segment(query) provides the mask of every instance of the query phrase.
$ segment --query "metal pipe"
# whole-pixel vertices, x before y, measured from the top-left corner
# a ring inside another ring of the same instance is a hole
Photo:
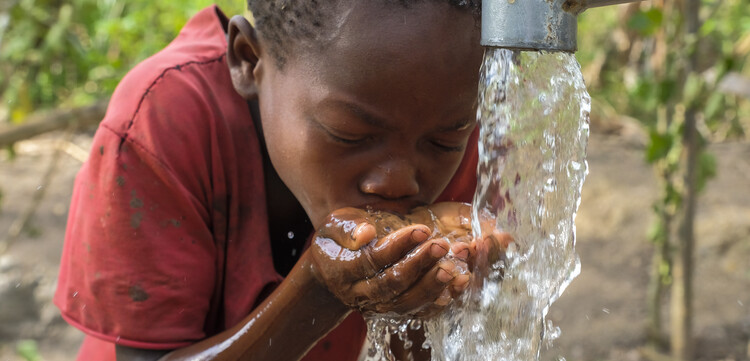
[[[482,16],[481,45],[514,49],[575,52],[577,48],[577,15],[589,8],[632,2],[641,0],[484,0],[482,6]]]

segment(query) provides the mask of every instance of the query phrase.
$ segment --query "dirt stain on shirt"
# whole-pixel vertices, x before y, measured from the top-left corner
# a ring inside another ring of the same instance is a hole
[[[149,298],[149,294],[140,286],[138,285],[134,285],[129,288],[128,292],[131,299],[135,302],[141,302],[145,301]]]
[[[140,199],[136,197],[136,191],[134,190],[131,191],[131,195],[130,206],[133,208],[139,208],[143,207],[143,201]]]
[[[131,227],[135,229],[139,228],[143,215],[141,212],[137,212],[133,214],[131,218]]]

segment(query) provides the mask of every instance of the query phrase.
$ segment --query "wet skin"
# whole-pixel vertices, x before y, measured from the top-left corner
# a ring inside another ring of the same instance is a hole
[[[449,202],[418,209],[433,202],[448,183],[459,165],[474,125],[478,71],[482,56],[478,26],[472,14],[438,2],[419,2],[407,8],[378,1],[354,1],[323,48],[303,45],[280,68],[267,51],[263,39],[244,18],[236,17],[229,24],[228,62],[236,90],[248,100],[257,99],[269,156],[279,176],[305,210],[316,230],[314,241],[276,291],[235,327],[185,348],[163,355],[162,360],[204,359],[223,360],[292,360],[300,358],[321,338],[354,310],[425,316],[439,311],[469,284],[467,268],[476,247],[469,242],[468,205]],[[156,360],[165,353],[117,347],[118,360]],[[451,248],[456,257],[445,257]]]
[[[404,217],[384,211],[366,211],[354,208],[346,208],[335,211],[328,218],[326,224],[317,231],[311,251],[313,262],[319,271],[317,278],[344,304],[365,313],[390,313],[398,315],[425,316],[432,314],[447,304],[468,285],[469,276],[466,263],[470,253],[470,224],[469,220],[470,206],[456,203],[443,203],[428,207],[422,207]],[[453,249],[454,259],[440,259],[448,253],[449,249]]]

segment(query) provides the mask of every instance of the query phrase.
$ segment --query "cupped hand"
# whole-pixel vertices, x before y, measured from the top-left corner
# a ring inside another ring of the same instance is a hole
[[[472,209],[470,204],[451,202],[445,202],[415,209],[406,217],[413,222],[431,226],[432,232],[432,237],[442,237],[450,241],[452,254],[461,255],[460,259],[466,261],[465,268],[479,273],[471,275],[480,283],[482,278],[489,276],[493,269],[502,269],[502,265],[497,262],[504,262],[509,245],[515,241],[512,235],[496,228],[496,220],[491,217],[480,217],[480,226],[482,234],[475,238],[471,226]],[[468,283],[469,274],[460,276],[465,278]]]
[[[469,254],[469,244],[465,242],[458,246],[453,246],[445,233],[460,238],[469,235],[470,226],[455,216],[462,212],[451,212],[446,205],[431,213],[418,211],[405,217],[387,212],[345,208],[333,212],[322,227],[316,233],[309,251],[314,265],[316,279],[344,304],[363,312],[394,313],[401,315],[420,316],[431,314],[445,306],[468,285],[469,277],[464,261]],[[452,248],[456,257],[445,257]],[[437,231],[438,237],[432,236]]]

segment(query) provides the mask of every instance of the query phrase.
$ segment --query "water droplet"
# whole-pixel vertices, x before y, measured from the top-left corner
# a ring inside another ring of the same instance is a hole
[[[77,297],[78,293],[77,291],[73,293],[72,297],[75,298]]]
[[[427,337],[423,343],[422,346],[423,349],[430,349],[432,347],[432,343],[429,337]]]
[[[407,331],[408,323],[406,322],[402,322],[398,327],[398,331],[401,333],[406,333]]]
[[[42,185],[38,185],[36,189],[38,191],[44,188],[43,187]]]
[[[610,314],[610,310],[607,308],[603,308],[602,311],[603,312],[607,314]]]
[[[413,330],[418,330],[421,328],[422,324],[421,320],[415,319],[410,322],[410,329]]]
[[[292,231],[289,231],[287,234],[288,239],[293,239],[295,235],[294,234]]]

